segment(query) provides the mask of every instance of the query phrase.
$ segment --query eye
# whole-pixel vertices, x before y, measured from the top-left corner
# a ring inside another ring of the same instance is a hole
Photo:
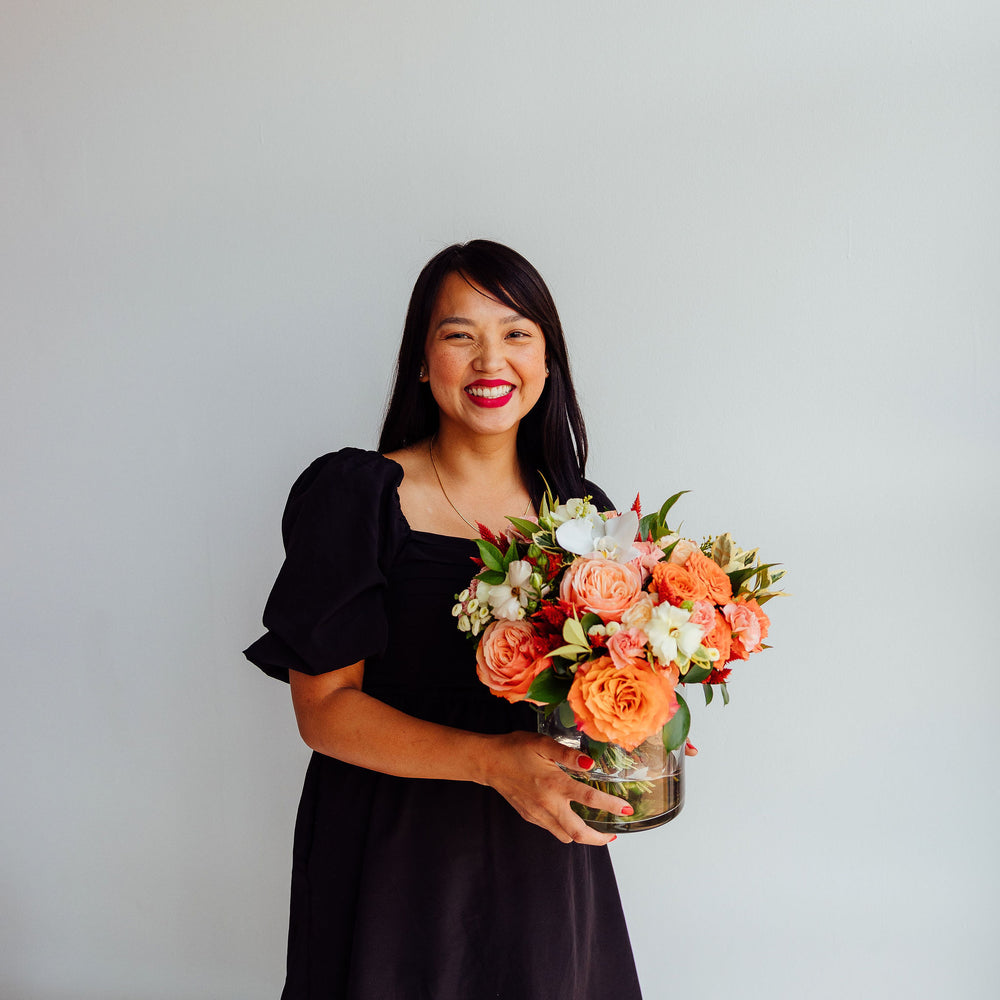
[[[445,334],[444,339],[447,340],[456,340],[470,337],[470,334],[464,331],[453,331]]]
[[[519,330],[512,330],[507,335],[508,338],[525,339],[529,339],[533,336],[529,331]]]

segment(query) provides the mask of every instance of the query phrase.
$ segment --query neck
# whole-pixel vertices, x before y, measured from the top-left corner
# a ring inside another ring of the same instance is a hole
[[[470,437],[450,433],[446,426],[441,426],[432,440],[435,460],[440,470],[456,481],[504,483],[521,482],[521,471],[516,448],[516,428],[509,434]]]

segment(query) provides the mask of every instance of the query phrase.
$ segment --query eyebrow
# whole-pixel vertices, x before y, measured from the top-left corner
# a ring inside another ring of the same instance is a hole
[[[459,316],[449,316],[441,319],[437,325],[436,330],[448,324],[458,325],[475,326],[476,324],[470,319]],[[501,325],[505,325],[514,324],[526,321],[524,317],[519,314],[511,314],[499,320]]]

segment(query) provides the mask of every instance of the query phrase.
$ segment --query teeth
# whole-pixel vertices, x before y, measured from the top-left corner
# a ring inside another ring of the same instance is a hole
[[[465,390],[470,395],[483,398],[495,399],[509,394],[513,389],[513,385],[506,385],[504,386],[489,387],[475,386],[469,387]]]

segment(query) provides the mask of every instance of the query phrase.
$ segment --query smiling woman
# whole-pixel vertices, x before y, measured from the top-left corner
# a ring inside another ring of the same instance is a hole
[[[479,523],[502,532],[509,513],[530,513],[548,481],[562,497],[592,495],[603,510],[612,505],[584,476],[587,438],[574,394],[559,317],[541,277],[523,257],[497,243],[477,241],[444,249],[423,269],[410,300],[393,391],[377,453],[348,448],[314,461],[293,486],[282,525],[287,555],[264,611],[267,633],[246,652],[269,675],[289,681],[300,734],[313,751],[296,823],[287,978],[282,1000],[486,997],[637,1000],[640,992],[606,843],[613,838],[588,827],[571,808],[572,801],[625,816],[631,809],[623,800],[571,779],[559,766],[586,767],[593,763],[537,732],[531,707],[494,697],[477,677],[476,655],[452,622],[453,597],[468,581]]]

